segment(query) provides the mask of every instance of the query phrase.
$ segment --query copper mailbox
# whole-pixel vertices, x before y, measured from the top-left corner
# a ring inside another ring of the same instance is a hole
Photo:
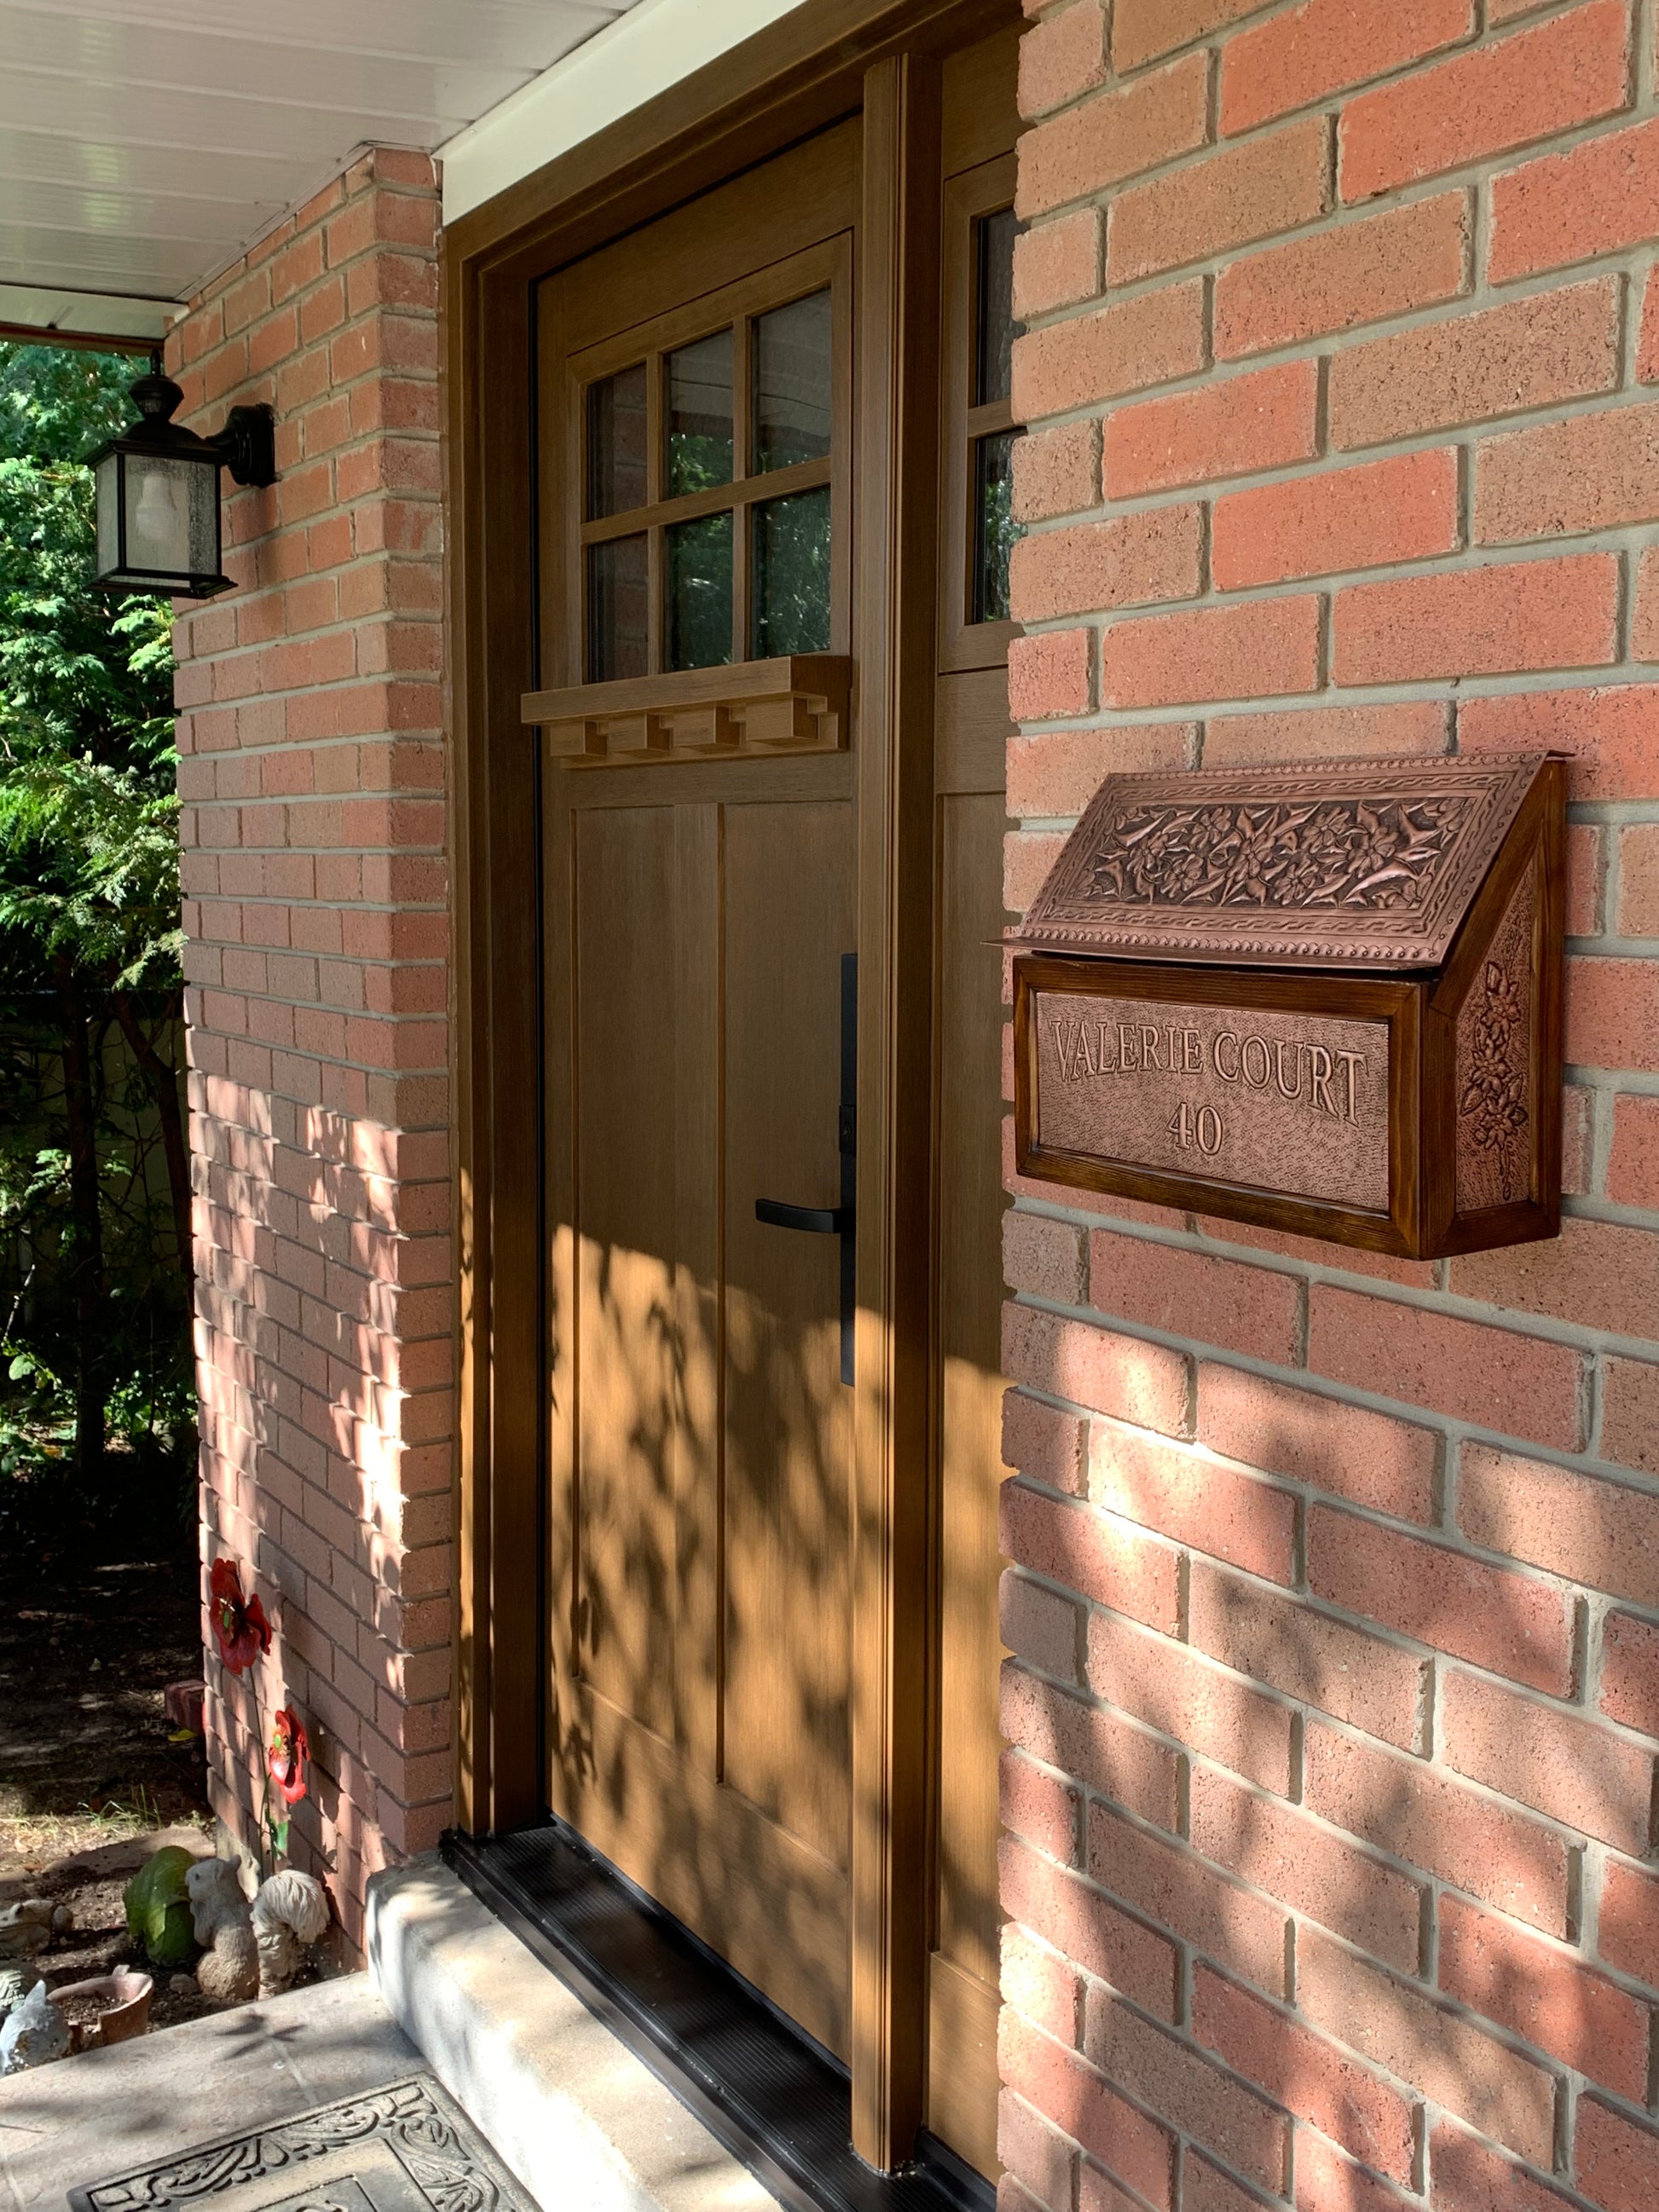
[[[1061,853],[1013,941],[1017,1162],[1022,1175],[1421,1259],[1554,1236],[1559,1221],[1565,765],[1554,758],[1492,757],[1481,760],[1371,762],[1107,778]]]

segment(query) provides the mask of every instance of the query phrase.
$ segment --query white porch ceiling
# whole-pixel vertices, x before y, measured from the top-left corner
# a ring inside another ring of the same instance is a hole
[[[630,0],[0,0],[0,323],[139,335],[160,334],[167,312],[339,170],[359,146],[374,143],[434,149],[493,109],[635,3]]]

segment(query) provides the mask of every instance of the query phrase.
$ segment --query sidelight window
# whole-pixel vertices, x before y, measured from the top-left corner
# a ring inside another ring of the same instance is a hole
[[[939,597],[939,665],[942,673],[1003,666],[1010,637],[1010,570],[1013,548],[1024,532],[1013,513],[1012,479],[1015,451],[1024,431],[1015,423],[1012,403],[1013,358],[1022,328],[1014,310],[1013,265],[1017,240],[1024,228],[1012,204],[1016,168],[1012,155],[1000,155],[946,177],[944,188],[943,263],[942,586]]]
[[[1018,329],[1012,311],[1012,260],[1015,239],[1020,228],[1011,207],[976,217],[974,223],[975,302],[973,404],[969,418],[972,458],[973,568],[970,591],[970,620],[975,623],[1008,619],[1009,563],[1014,542],[1023,532],[1012,511],[1012,459],[1018,431],[1012,424],[1012,349]]]

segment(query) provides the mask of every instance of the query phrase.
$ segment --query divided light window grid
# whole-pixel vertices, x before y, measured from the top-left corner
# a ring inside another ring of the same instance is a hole
[[[973,283],[971,401],[967,424],[971,458],[972,548],[969,619],[976,624],[1008,619],[1009,564],[1013,544],[1024,532],[1012,513],[1012,454],[1016,438],[1024,434],[1014,425],[1011,403],[1012,343],[1020,329],[1012,312],[1012,260],[1015,239],[1022,228],[1011,207],[975,217],[973,227]]]
[[[832,295],[826,286],[645,358],[586,386],[583,407],[585,676],[597,682],[830,649],[831,619]]]

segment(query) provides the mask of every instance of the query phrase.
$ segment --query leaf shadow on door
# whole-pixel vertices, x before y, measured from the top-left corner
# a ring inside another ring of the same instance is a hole
[[[599,1848],[774,1996],[792,1954],[824,1984],[815,2002],[778,1998],[832,2046],[843,2034],[849,1832],[852,1392],[840,1382],[839,1244],[757,1221],[763,1194],[828,1207],[839,1202],[840,962],[850,935],[850,815],[845,803],[616,806],[580,817],[575,842],[574,1122],[570,1212],[552,1237],[551,1581],[556,1651],[552,1721],[554,1800]]]

